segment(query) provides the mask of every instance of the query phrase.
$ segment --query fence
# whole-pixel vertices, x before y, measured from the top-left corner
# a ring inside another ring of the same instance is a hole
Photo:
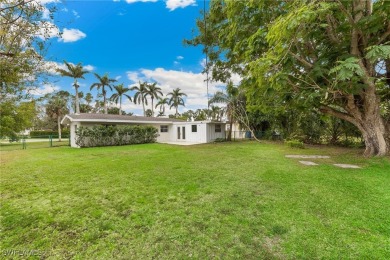
[[[254,134],[257,139],[261,139],[278,140],[282,140],[282,136],[280,134],[276,133],[267,132],[263,131],[255,131]],[[247,140],[254,139],[252,132],[248,131],[232,131],[231,138],[231,140],[235,141],[238,140]],[[228,132],[226,132],[226,135],[228,135]]]
[[[2,138],[0,141],[0,151],[19,150],[29,149],[46,148],[65,146],[70,146],[70,135],[62,135],[60,142],[58,136],[52,135],[43,135],[41,136],[36,136],[32,137],[26,136],[19,136],[15,138]]]

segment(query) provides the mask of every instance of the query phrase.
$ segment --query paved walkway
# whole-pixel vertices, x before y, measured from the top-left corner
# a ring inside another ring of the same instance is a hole
[[[326,159],[330,158],[330,156],[312,155],[285,155],[286,158],[290,158],[309,159]],[[342,168],[360,169],[361,167],[356,165],[348,164],[333,164],[334,166]],[[316,166],[320,164],[310,161],[304,161],[302,160],[298,162],[300,163],[308,166]]]

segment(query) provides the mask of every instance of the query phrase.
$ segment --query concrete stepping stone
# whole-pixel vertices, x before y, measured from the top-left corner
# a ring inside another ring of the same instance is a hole
[[[332,164],[335,166],[343,168],[350,168],[359,169],[362,167],[356,166],[358,165],[344,164]]]
[[[331,157],[329,156],[313,155],[287,155],[284,157],[289,158],[294,158],[311,159],[326,159]]]
[[[316,162],[306,161],[299,161],[300,163],[308,166],[313,166],[318,165],[320,164],[314,163]]]

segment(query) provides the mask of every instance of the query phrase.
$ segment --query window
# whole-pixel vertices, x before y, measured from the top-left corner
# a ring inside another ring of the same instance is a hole
[[[192,132],[197,132],[197,125],[192,125]]]
[[[160,132],[168,132],[168,126],[166,125],[161,125],[160,128]]]
[[[220,124],[216,124],[215,127],[215,132],[217,133],[218,132],[222,132],[221,125]]]

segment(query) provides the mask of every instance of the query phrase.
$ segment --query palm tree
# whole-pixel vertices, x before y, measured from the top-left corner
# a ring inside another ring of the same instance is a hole
[[[146,100],[147,93],[147,89],[146,87],[147,83],[145,82],[143,83],[139,82],[139,87],[137,86],[132,87],[131,90],[135,90],[136,92],[133,99],[133,102],[136,104],[142,103],[143,107],[143,115],[146,116],[145,109],[145,103],[147,106],[147,98]]]
[[[75,87],[75,93],[76,91],[75,97],[76,113],[79,114],[80,112],[79,98],[78,91],[79,86],[77,81],[78,77],[84,79],[84,74],[89,73],[89,71],[85,70],[84,71],[80,62],[76,65],[71,64],[65,61],[64,62],[65,66],[66,64],[67,70],[61,69],[57,69],[56,71],[60,73],[61,76],[64,76],[73,78],[74,80],[73,86]]]
[[[58,94],[55,95],[51,97],[46,105],[46,113],[49,117],[57,120],[58,133],[59,137],[59,142],[61,142],[61,118],[69,112],[69,110],[67,106],[67,102],[68,102],[67,98]]]
[[[112,89],[111,83],[116,81],[115,79],[111,79],[108,77],[108,73],[103,76],[101,76],[96,73],[94,73],[94,74],[99,81],[100,82],[94,83],[92,84],[90,88],[90,90],[91,90],[96,87],[99,91],[100,87],[102,90],[103,99],[104,107],[104,113],[106,114],[108,113],[107,109],[106,98],[106,92],[105,87],[108,87],[111,91]]]
[[[128,94],[127,96],[126,92],[130,91],[130,89],[126,87],[124,87],[123,83],[113,87],[117,91],[110,97],[110,101],[111,100],[117,104],[119,100],[120,107],[119,105],[119,115],[122,115],[122,96],[123,96],[127,97],[130,101],[131,103],[132,99]]]
[[[210,104],[218,103],[222,103],[226,104],[226,113],[229,119],[230,127],[230,131],[229,129],[227,140],[231,141],[232,128],[233,122],[236,121],[236,116],[239,104],[243,99],[243,95],[239,90],[238,88],[233,86],[232,84],[228,84],[226,90],[227,94],[220,91],[216,92],[212,98],[209,101]]]
[[[165,98],[160,97],[159,96],[158,101],[155,107],[155,108],[160,107],[160,111],[159,115],[165,115],[165,105],[168,105],[168,101],[169,99],[165,97]]]
[[[210,110],[210,114],[212,118],[212,120],[219,120],[219,117],[221,112],[221,108],[217,106],[211,106]]]
[[[146,92],[146,96],[150,96],[151,98],[151,102],[152,110],[151,108],[152,114],[153,117],[154,115],[154,98],[158,98],[163,95],[161,89],[162,88],[155,86],[158,84],[155,82],[151,84],[146,84],[147,91]]]
[[[181,104],[181,106],[185,106],[183,97],[188,95],[184,94],[186,93],[180,92],[181,90],[180,88],[176,88],[171,92],[167,94],[167,96],[171,96],[168,102],[168,103],[170,106],[170,108],[175,107],[176,111],[175,116],[176,118],[178,115],[178,108]]]

